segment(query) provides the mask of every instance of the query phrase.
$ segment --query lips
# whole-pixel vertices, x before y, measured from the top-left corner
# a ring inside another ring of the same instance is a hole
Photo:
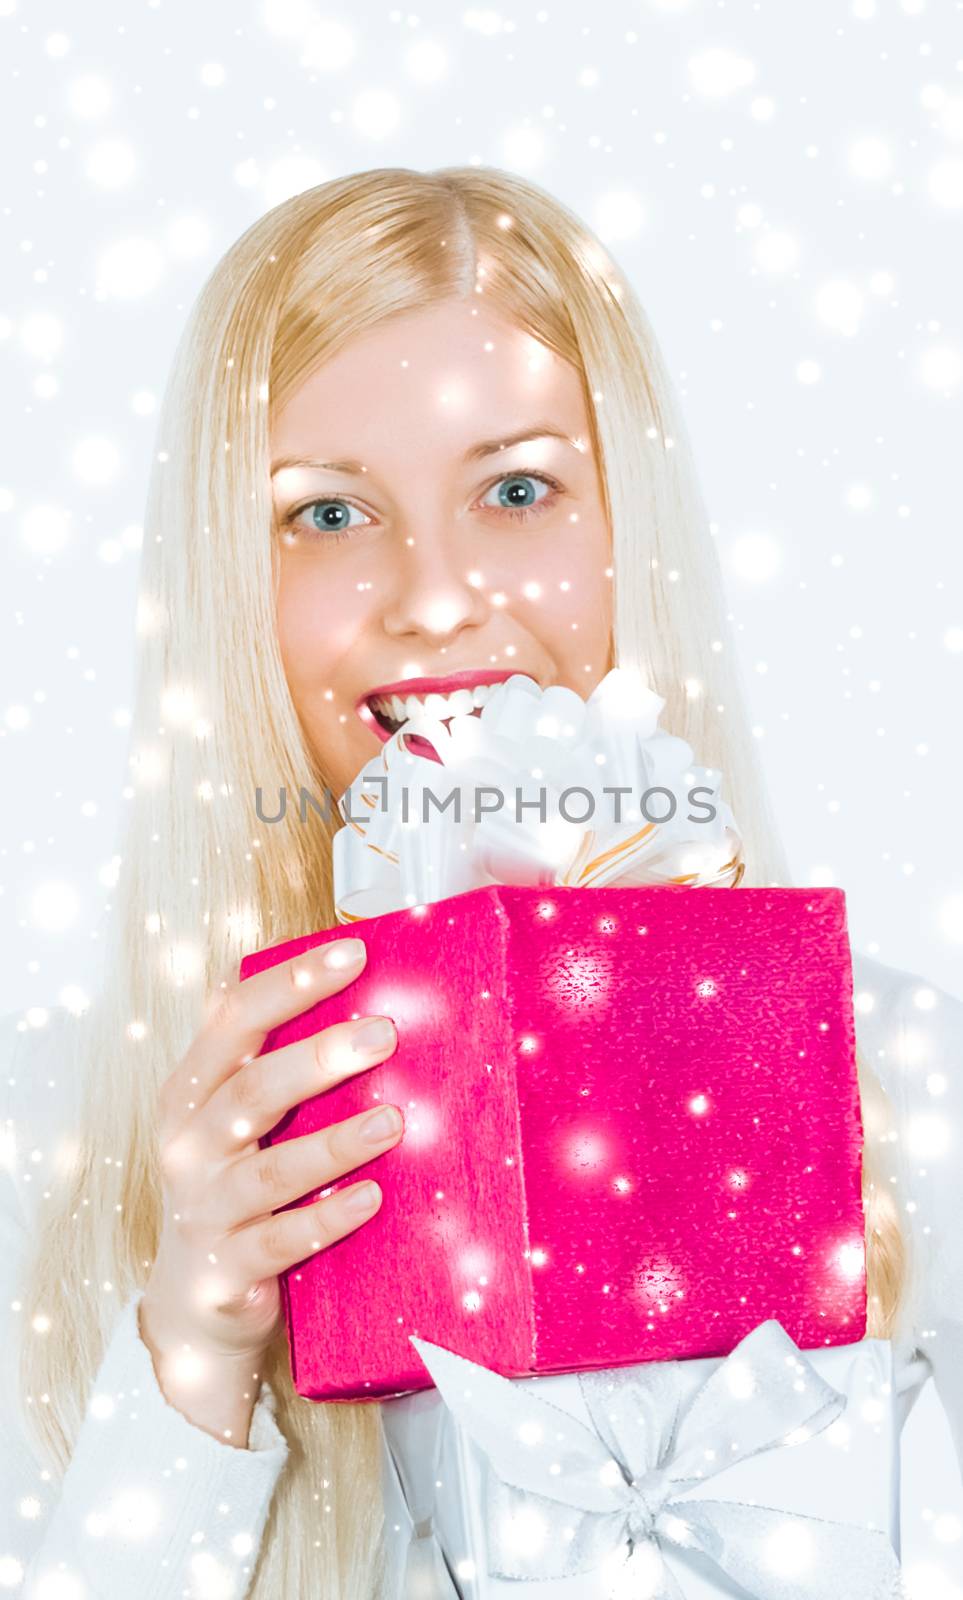
[[[411,716],[414,708],[406,703],[411,700],[446,723],[455,715],[480,715],[483,704],[496,685],[515,675],[519,668],[507,671],[465,670],[435,678],[415,677],[377,686],[360,699],[356,707],[359,717],[381,742],[386,742]],[[412,734],[410,739],[430,747],[427,742]]]

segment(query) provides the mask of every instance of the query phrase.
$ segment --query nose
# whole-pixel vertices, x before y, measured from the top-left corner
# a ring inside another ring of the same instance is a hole
[[[386,596],[382,618],[383,630],[391,637],[419,636],[434,646],[443,645],[466,627],[482,625],[492,611],[479,581],[472,583],[473,569],[470,556],[447,530],[421,531],[408,535],[412,543],[402,542],[395,556],[392,572],[384,574]]]

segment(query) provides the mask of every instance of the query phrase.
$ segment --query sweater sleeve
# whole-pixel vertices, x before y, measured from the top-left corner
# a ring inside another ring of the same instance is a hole
[[[42,1185],[42,1166],[58,1136],[56,1127],[39,1115],[39,1107],[59,1097],[38,1092],[48,1087],[16,1047],[9,1020],[2,1019],[3,1069],[16,1068],[4,1081],[0,1185],[0,1425],[0,1590],[12,1590],[26,1600],[229,1600],[241,1600],[249,1588],[273,1492],[288,1455],[288,1446],[275,1421],[275,1396],[264,1380],[253,1412],[247,1449],[232,1446],[193,1424],[166,1400],[138,1328],[139,1292],[121,1308],[89,1393],[68,1466],[59,1482],[35,1459],[19,1385],[22,1274],[30,1244],[33,1192]]]
[[[884,1087],[893,1109],[895,1138],[889,1146],[891,1175],[903,1207],[910,1250],[901,1340],[927,1359],[955,1444],[958,1461],[963,1474],[963,1144],[963,1002],[920,977],[890,969],[864,957],[859,960],[856,997],[858,1034],[869,1043],[869,1060]]]

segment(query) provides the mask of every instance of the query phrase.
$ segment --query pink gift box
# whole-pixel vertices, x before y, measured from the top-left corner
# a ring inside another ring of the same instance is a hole
[[[321,1400],[378,1398],[433,1386],[408,1337],[413,1333],[510,1377],[612,1367],[643,1361],[726,1355],[758,1322],[775,1317],[801,1348],[852,1343],[865,1334],[864,1224],[861,1197],[862,1132],[856,1075],[851,966],[843,892],[834,888],[538,888],[490,886],[424,906],[310,934],[244,957],[241,979],[321,943],[361,935],[368,963],[354,983],[268,1034],[262,1054],[359,1015],[386,1014],[394,1019],[400,1042],[390,1059],[292,1109],[261,1143],[301,1136],[384,1101],[401,1106],[407,1126],[402,1142],[338,1181],[374,1176],[384,1189],[381,1210],[356,1232],[282,1275],[293,1379],[300,1395]]]

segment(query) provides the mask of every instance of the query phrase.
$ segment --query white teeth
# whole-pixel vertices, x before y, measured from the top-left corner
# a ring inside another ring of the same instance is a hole
[[[453,691],[449,694],[431,693],[404,697],[397,695],[371,697],[370,702],[372,709],[400,723],[411,719],[422,711],[438,719],[470,714],[485,704],[497,685],[492,684]]]

